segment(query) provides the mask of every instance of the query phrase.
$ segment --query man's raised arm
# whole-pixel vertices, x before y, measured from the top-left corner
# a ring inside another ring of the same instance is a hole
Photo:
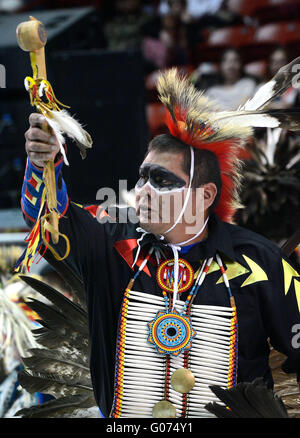
[[[61,171],[63,164],[63,157],[59,158],[60,152],[59,145],[55,137],[41,129],[41,125],[45,118],[41,115],[36,113],[32,113],[29,118],[29,122],[30,126],[25,135],[26,142],[25,147],[28,158],[26,167],[24,180],[22,188],[22,195],[21,206],[27,224],[32,227],[38,217],[44,185],[43,178],[43,168],[46,162],[51,159],[55,159],[55,172],[57,191],[57,209],[63,215],[68,207],[68,197],[65,183],[61,175]]]

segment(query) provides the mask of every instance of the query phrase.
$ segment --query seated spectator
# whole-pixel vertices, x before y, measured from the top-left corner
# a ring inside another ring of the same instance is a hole
[[[235,110],[246,102],[250,98],[254,95],[257,86],[256,81],[252,78],[247,76],[243,73],[241,56],[237,50],[232,48],[230,48],[225,50],[222,56],[220,66],[220,78],[218,83],[210,87],[206,91],[206,95],[217,103],[219,107],[225,110]]]
[[[187,26],[183,20],[180,11],[174,11],[161,17],[161,27],[157,38],[148,37],[144,38],[142,46],[143,54],[144,58],[149,62],[152,62],[154,70],[179,65],[186,65],[188,61],[188,51],[187,30]]]

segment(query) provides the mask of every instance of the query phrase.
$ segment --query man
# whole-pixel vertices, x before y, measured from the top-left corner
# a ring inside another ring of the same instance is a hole
[[[62,162],[56,140],[40,129],[43,118],[35,113],[30,116],[30,127],[25,135],[28,160],[22,192],[22,208],[28,224],[33,224],[38,217],[43,186],[42,169],[45,161],[54,158],[57,183],[58,207],[61,214],[59,229],[69,239],[71,250],[68,259],[83,279],[86,288],[91,344],[90,368],[96,400],[103,415],[115,417],[194,417],[209,416],[204,406],[215,398],[209,388],[212,383],[231,388],[239,381],[249,381],[262,376],[272,388],[273,382],[268,362],[269,350],[268,337],[274,347],[287,356],[284,368],[286,372],[300,372],[300,350],[294,340],[295,328],[300,321],[299,275],[278,247],[260,235],[231,224],[238,200],[240,174],[239,149],[251,134],[251,129],[232,116],[229,123],[222,118],[217,118],[211,103],[172,70],[160,78],[158,86],[161,99],[168,109],[167,125],[170,133],[155,138],[151,141],[145,158],[140,168],[140,177],[136,186],[136,213],[140,223],[136,224],[126,208],[118,210],[111,216],[96,205],[84,208],[69,201],[66,186],[61,175]],[[61,239],[56,249],[62,255],[65,251],[65,242]]]

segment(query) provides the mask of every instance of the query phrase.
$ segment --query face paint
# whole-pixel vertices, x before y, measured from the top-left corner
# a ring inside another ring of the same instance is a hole
[[[147,185],[151,187],[155,192],[161,195],[175,192],[182,191],[185,187],[186,182],[181,178],[175,174],[163,167],[155,164],[147,164],[147,163],[140,168],[140,178],[136,184],[135,189],[137,193]]]

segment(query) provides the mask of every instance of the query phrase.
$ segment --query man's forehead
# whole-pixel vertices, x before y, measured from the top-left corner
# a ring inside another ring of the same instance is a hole
[[[140,168],[144,167],[146,165],[159,166],[163,170],[167,172],[171,172],[177,175],[183,176],[182,163],[183,157],[181,153],[167,152],[162,152],[153,150],[148,153],[143,162]]]

